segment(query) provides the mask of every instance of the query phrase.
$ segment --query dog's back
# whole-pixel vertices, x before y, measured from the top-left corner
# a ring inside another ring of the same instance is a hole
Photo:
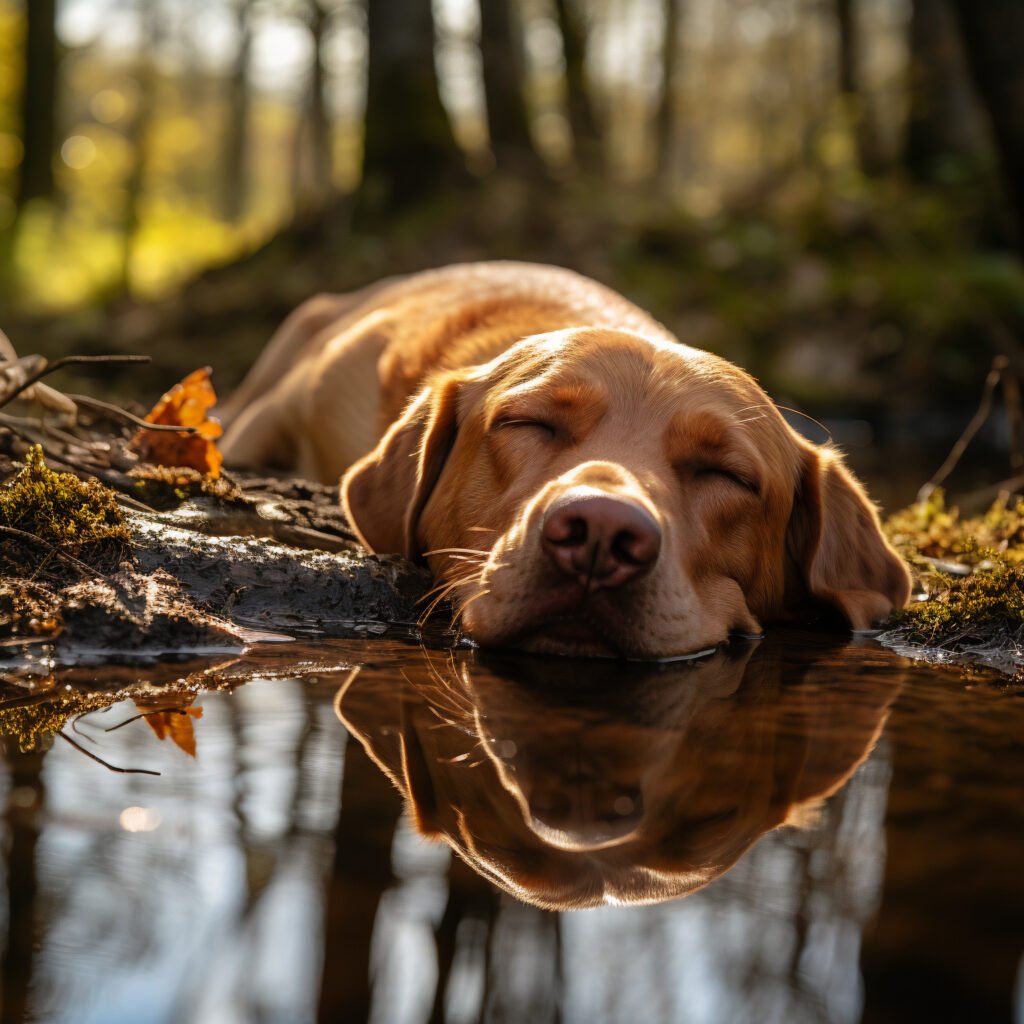
[[[372,448],[412,395],[435,370],[485,363],[524,336],[571,326],[605,326],[660,338],[673,338],[665,328],[622,296],[590,279],[561,268],[513,262],[459,264],[381,282],[347,295],[320,295],[298,308],[283,324],[241,386],[219,412],[229,426],[222,446],[229,465],[274,466],[333,483],[348,466]]]

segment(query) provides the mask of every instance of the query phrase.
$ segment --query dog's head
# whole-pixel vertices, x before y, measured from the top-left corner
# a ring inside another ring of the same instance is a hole
[[[718,645],[732,633],[759,633],[762,622],[833,608],[855,629],[867,629],[909,598],[909,574],[880,531],[877,513],[836,452],[809,444],[792,430],[757,383],[737,367],[704,351],[604,329],[579,328],[526,338],[487,365],[440,373],[420,392],[371,453],[353,466],[342,480],[342,501],[367,548],[426,559],[462,615],[464,628],[481,644],[559,653],[665,657]]]

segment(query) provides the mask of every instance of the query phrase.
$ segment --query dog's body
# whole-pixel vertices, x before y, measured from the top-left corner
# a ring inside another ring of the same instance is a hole
[[[867,628],[909,597],[908,572],[880,534],[876,512],[834,452],[815,448],[794,433],[750,376],[717,356],[684,346],[644,312],[611,290],[567,270],[526,264],[494,263],[453,266],[375,285],[349,296],[318,297],[292,314],[229,404],[224,452],[229,464],[276,466],[332,483],[341,472],[344,507],[368,549],[426,558],[463,617],[465,628],[481,642],[563,653],[672,656],[719,644],[732,632],[756,633],[765,620],[797,617],[822,604],[839,610],[856,630]]]
[[[524,337],[581,325],[623,330],[675,342],[669,331],[627,300],[598,283],[561,268],[506,262],[454,265],[376,284],[349,295],[320,295],[303,305],[286,321],[246,380],[225,406],[221,415],[232,424],[223,446],[229,463],[289,468],[310,479],[334,484],[346,469],[372,449],[427,379],[438,371],[484,364]]]

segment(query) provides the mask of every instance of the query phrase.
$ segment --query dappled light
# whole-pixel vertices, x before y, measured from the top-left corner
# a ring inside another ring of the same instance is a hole
[[[1011,0],[0,0],[0,1024],[468,1024],[1024,1022],[1024,704],[1024,4]]]

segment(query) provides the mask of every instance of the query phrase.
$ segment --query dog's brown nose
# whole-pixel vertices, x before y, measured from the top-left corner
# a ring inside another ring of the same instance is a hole
[[[542,526],[542,545],[556,567],[567,575],[574,577],[588,589],[617,587],[646,573],[656,562],[661,547],[661,529],[651,515],[637,502],[582,486],[563,493],[546,510]]]

